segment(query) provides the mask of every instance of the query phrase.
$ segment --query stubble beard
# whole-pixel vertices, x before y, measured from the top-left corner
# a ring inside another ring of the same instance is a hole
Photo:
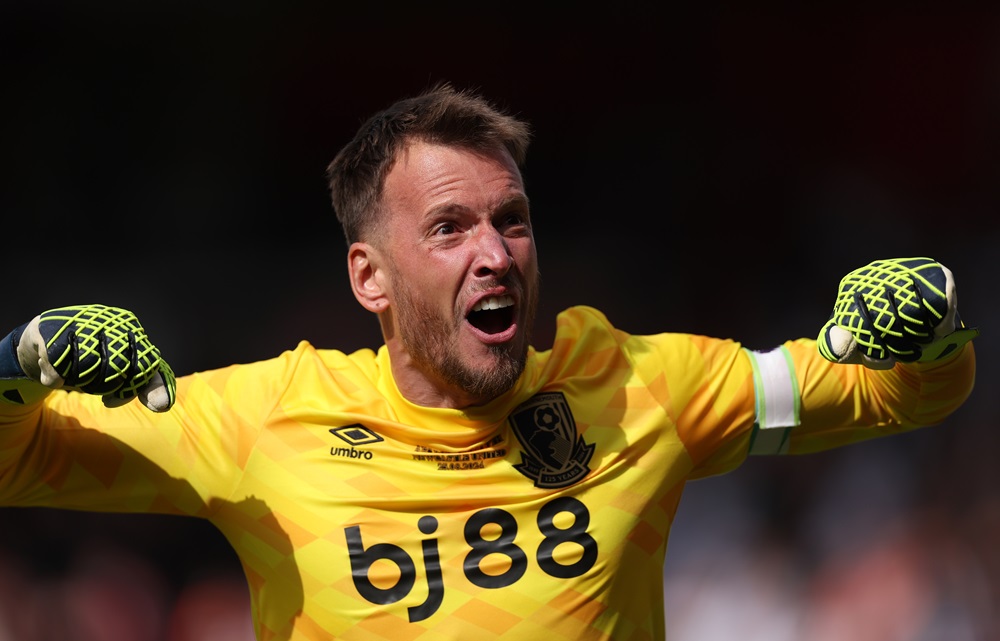
[[[516,383],[524,369],[537,308],[538,292],[537,282],[529,290],[527,300],[521,301],[526,307],[524,338],[516,347],[513,343],[486,346],[492,357],[479,365],[466,363],[455,348],[457,329],[465,322],[463,317],[444,318],[424,303],[413,299],[404,281],[393,274],[396,308],[395,313],[402,343],[410,357],[421,367],[446,383],[461,390],[481,403],[487,402],[509,391]]]

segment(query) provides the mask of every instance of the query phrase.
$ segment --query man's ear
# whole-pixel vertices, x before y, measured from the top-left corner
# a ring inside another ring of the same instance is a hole
[[[367,243],[355,242],[349,247],[348,258],[348,267],[351,285],[354,294],[359,303],[367,310],[375,313],[379,313],[388,309],[388,301],[383,283],[384,277],[381,268],[381,256],[376,248]]]

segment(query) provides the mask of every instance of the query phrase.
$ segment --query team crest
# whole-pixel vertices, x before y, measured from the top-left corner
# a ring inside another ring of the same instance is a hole
[[[590,472],[588,465],[595,446],[586,443],[577,433],[576,424],[564,395],[560,392],[538,394],[517,408],[508,419],[523,450],[521,454],[522,462],[514,467],[527,477],[533,479],[536,487],[549,488],[565,487],[578,481]]]

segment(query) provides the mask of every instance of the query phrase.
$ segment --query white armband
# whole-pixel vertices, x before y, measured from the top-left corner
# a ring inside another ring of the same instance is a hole
[[[765,352],[746,350],[752,363],[755,395],[756,419],[750,441],[748,455],[770,455],[788,453],[790,430],[800,424],[800,392],[790,353],[784,346]]]

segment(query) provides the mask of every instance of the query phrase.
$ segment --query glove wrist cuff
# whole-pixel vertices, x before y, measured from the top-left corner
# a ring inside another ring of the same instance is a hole
[[[0,380],[23,379],[28,378],[20,364],[17,354],[17,348],[22,332],[29,323],[24,323],[13,330],[0,341]]]

